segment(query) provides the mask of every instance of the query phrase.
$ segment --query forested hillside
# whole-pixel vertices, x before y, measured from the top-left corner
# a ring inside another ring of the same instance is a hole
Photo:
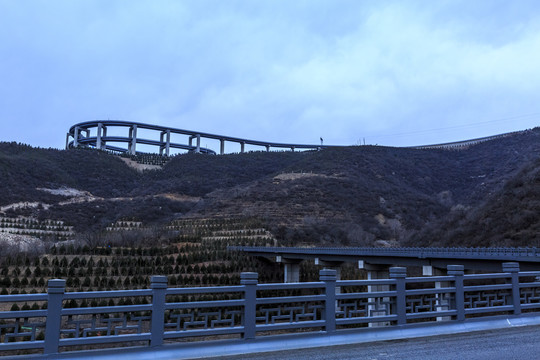
[[[175,219],[190,218],[257,218],[264,222],[277,238],[287,244],[380,245],[453,245],[486,246],[495,244],[514,245],[534,245],[538,242],[539,206],[540,129],[533,130],[504,138],[479,144],[464,150],[424,150],[370,146],[345,147],[306,152],[258,152],[218,156],[195,154],[176,155],[160,169],[138,172],[115,155],[88,149],[69,150],[39,149],[13,143],[0,143],[0,207],[5,216],[14,217],[21,216],[62,221],[76,232],[98,231],[119,220],[130,219],[151,226],[163,226]]]
[[[503,188],[487,198],[478,206],[457,209],[438,223],[428,227],[408,242],[411,244],[420,244],[428,246],[454,246],[458,244],[464,246],[520,246],[524,247],[531,246],[540,247],[540,157],[525,166],[509,180],[504,184]]]

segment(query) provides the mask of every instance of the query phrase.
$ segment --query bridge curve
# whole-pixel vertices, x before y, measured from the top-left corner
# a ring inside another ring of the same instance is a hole
[[[230,136],[149,124],[119,120],[93,120],[73,125],[66,134],[66,149],[82,146],[91,146],[98,149],[129,153],[135,155],[137,152],[136,148],[137,144],[149,145],[159,148],[159,154],[168,156],[171,149],[180,149],[199,153],[216,154],[216,151],[201,146],[201,138],[220,140],[220,154],[225,154],[225,142],[239,143],[241,147],[241,153],[245,152],[245,145],[259,146],[265,148],[267,152],[272,148],[296,150],[294,149],[317,150],[330,147],[345,147],[341,145],[301,144],[271,142],[234,137]],[[523,130],[467,140],[429,145],[411,146],[407,148],[415,149],[440,149],[461,150],[480,143],[523,133],[531,130]],[[107,130],[114,127],[127,128],[128,132],[127,136],[107,136]],[[140,138],[137,134],[138,129],[154,131],[156,136],[151,139]],[[171,142],[171,134],[188,136],[188,144]],[[111,144],[126,143],[126,147]],[[195,138],[196,143],[192,144]]]
[[[329,145],[315,144],[302,144],[280,143],[248,139],[190,130],[167,127],[143,123],[114,120],[94,120],[76,124],[71,127],[66,136],[66,149],[82,146],[91,146],[98,149],[129,153],[133,155],[137,153],[136,146],[140,144],[155,146],[159,148],[160,155],[170,155],[170,149],[181,149],[199,153],[216,154],[214,150],[202,147],[201,138],[220,140],[220,154],[225,154],[225,142],[239,143],[241,147],[241,152],[245,152],[245,145],[262,146],[268,151],[272,148],[298,149],[317,150],[329,147]],[[128,136],[107,136],[107,130],[115,127],[128,128]],[[139,129],[154,131],[157,136],[153,139],[138,138],[137,133]],[[188,135],[188,144],[171,142],[171,134]],[[110,143],[126,143],[127,147],[115,146]],[[196,143],[192,144],[195,138]]]

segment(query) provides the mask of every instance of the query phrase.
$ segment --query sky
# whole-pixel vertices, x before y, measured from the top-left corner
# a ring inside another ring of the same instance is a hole
[[[321,136],[328,145],[375,144],[393,146],[425,145],[475,138],[540,126],[540,2],[535,0],[416,1],[352,0],[189,0],[43,0],[0,0],[0,141],[15,141],[41,147],[64,148],[67,129],[76,123],[98,119],[124,120],[272,142],[315,144]]]

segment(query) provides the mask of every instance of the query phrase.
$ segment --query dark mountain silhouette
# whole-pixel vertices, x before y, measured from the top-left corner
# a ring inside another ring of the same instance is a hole
[[[43,206],[20,208],[10,207],[3,210],[10,216],[25,215],[62,220],[83,232],[91,228],[101,228],[119,219],[133,218],[148,224],[163,224],[175,218],[254,217],[261,219],[286,244],[310,243],[359,246],[376,244],[441,245],[466,245],[471,246],[506,245],[533,246],[538,241],[539,205],[540,128],[471,146],[465,150],[419,149],[364,146],[333,148],[311,152],[258,152],[218,156],[191,154],[175,156],[160,170],[139,172],[128,166],[117,156],[96,150],[80,149],[65,151],[34,148],[13,143],[0,143],[0,206],[21,202],[41,202]],[[86,192],[88,197],[55,195],[41,189],[71,188]]]

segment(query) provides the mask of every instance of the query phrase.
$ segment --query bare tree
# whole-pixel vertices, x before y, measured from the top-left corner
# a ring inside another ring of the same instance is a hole
[[[83,243],[89,247],[89,248],[94,249],[98,247],[106,246],[108,242],[105,232],[98,230],[93,230],[78,234],[77,240]]]

